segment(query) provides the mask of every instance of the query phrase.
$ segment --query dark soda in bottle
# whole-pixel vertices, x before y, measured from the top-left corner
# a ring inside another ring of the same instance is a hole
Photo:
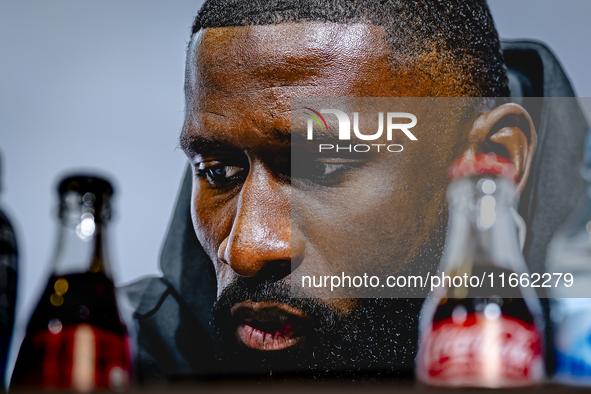
[[[452,168],[448,197],[450,216],[444,256],[438,274],[442,283],[425,302],[421,316],[419,348],[416,365],[416,373],[419,380],[429,385],[445,387],[516,387],[540,384],[545,378],[543,329],[544,325],[541,305],[533,288],[516,278],[530,278],[519,244],[515,221],[511,208],[515,202],[514,167],[503,158],[492,154],[476,155],[473,161],[456,163]]]
[[[131,375],[131,366],[127,330],[119,315],[115,292],[109,267],[106,240],[107,223],[110,218],[110,199],[112,195],[112,187],[108,182],[100,178],[85,176],[73,176],[65,179],[60,185],[60,228],[58,243],[52,264],[52,274],[29,323],[24,341],[21,346],[11,381],[11,388],[28,389],[65,389],[79,391],[90,391],[100,389],[123,391],[129,386]]]

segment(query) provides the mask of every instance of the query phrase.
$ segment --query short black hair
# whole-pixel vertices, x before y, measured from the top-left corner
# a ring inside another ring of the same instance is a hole
[[[206,0],[195,19],[192,29],[192,35],[204,28],[310,22],[341,23],[368,23],[380,26],[385,30],[387,42],[392,51],[391,62],[395,68],[409,68],[412,62],[416,67],[409,76],[429,79],[452,87],[454,92],[461,96],[509,97],[508,82],[499,38],[486,0],[249,0]],[[436,92],[431,95],[439,96],[441,92]]]

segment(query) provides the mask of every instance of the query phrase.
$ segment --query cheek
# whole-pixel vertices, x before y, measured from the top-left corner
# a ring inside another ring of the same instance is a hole
[[[294,199],[302,205],[295,207],[298,224],[306,238],[305,258],[298,271],[302,270],[301,274],[320,276],[329,275],[340,275],[342,271],[347,275],[377,274],[385,265],[391,270],[404,261],[409,247],[407,239],[416,233],[416,224],[408,214],[413,212],[414,207],[408,205],[412,202],[404,189],[394,190],[382,183],[367,187],[340,188],[323,192],[321,196],[305,197]],[[387,201],[396,200],[395,206]]]
[[[362,299],[344,298],[329,298],[320,300],[331,308],[336,312],[342,315],[346,316],[350,315],[353,310],[361,304]]]
[[[197,238],[212,261],[216,272],[217,288],[217,298],[232,281],[236,275],[229,265],[222,262],[217,258],[218,250],[223,240],[230,235],[234,214],[233,216],[232,204],[219,204],[212,203],[212,199],[204,197],[199,191],[199,187],[194,187],[192,200],[191,213],[193,225]]]
[[[216,271],[217,287],[217,298],[219,299],[222,293],[233,281],[237,276],[235,272],[231,268],[229,265],[218,261],[219,262],[214,262],[214,267]]]
[[[296,224],[306,236],[307,244],[302,269],[306,275],[335,275],[344,272],[348,275],[378,275],[394,273],[413,261],[423,244],[429,237],[433,228],[439,223],[440,207],[445,195],[444,169],[424,171],[413,160],[406,163],[400,161],[395,167],[391,162],[377,163],[373,167],[356,173],[351,181],[339,188],[326,189],[314,195],[301,191],[294,192],[292,209],[295,213]],[[435,177],[427,175],[433,171],[437,173]]]
[[[230,200],[221,201],[221,199],[210,195],[207,190],[201,190],[198,183],[194,181],[192,197],[191,212],[192,222],[197,238],[212,261],[216,264],[218,249],[222,242],[231,232],[234,215],[234,208],[235,204]]]

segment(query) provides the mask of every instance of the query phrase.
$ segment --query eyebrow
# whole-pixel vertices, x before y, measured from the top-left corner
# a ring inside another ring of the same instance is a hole
[[[210,153],[218,151],[226,151],[229,149],[237,149],[230,145],[208,138],[201,136],[192,136],[182,132],[180,136],[180,146],[187,156],[192,157],[201,154],[206,153]]]
[[[235,145],[230,142],[222,141],[199,135],[190,135],[182,131],[179,140],[180,147],[188,157],[193,157],[197,155],[203,155],[208,154],[236,152],[243,151],[241,147]],[[268,142],[290,146],[291,144],[291,139],[289,134],[280,134],[268,138]]]

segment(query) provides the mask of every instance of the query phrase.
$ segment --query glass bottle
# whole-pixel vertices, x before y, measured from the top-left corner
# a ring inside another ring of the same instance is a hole
[[[13,330],[15,314],[17,280],[18,258],[18,253],[15,234],[12,225],[4,212],[0,208],[0,391],[4,391],[5,383],[4,379],[8,352]],[[0,163],[0,176],[1,174],[1,161]]]
[[[493,154],[477,155],[474,162],[457,162],[452,168],[452,181],[447,189],[450,215],[444,255],[438,274],[442,282],[425,301],[420,318],[420,336],[416,367],[417,378],[426,384],[445,387],[512,387],[536,385],[545,379],[543,337],[544,327],[542,309],[536,294],[531,287],[509,286],[509,276],[529,273],[519,246],[517,231],[511,208],[515,202],[514,167],[504,159]]]
[[[16,363],[11,382],[11,388],[26,389],[65,389],[79,391],[106,389],[121,391],[128,387],[131,375],[131,367],[127,329],[119,315],[110,269],[107,246],[108,222],[111,216],[110,200],[113,192],[111,185],[105,180],[88,176],[71,176],[62,181],[59,187],[60,201],[59,217],[60,226],[56,249],[52,261],[52,274],[29,323]]]
[[[554,381],[564,384],[582,386],[591,386],[591,186],[588,186],[587,193],[569,217],[554,235],[548,247],[546,262],[546,275],[552,279],[547,290],[550,298],[550,316],[553,326],[555,366]],[[584,161],[580,172],[587,182],[591,182],[591,130],[586,135]],[[559,281],[555,283],[559,275],[566,278],[573,285],[565,286]]]

